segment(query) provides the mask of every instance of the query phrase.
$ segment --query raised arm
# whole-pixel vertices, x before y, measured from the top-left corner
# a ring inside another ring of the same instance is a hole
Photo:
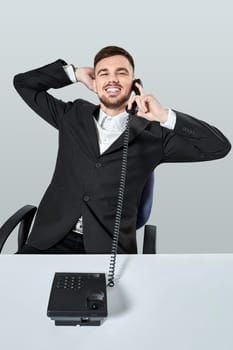
[[[213,160],[224,157],[231,150],[231,144],[219,129],[203,121],[186,114],[177,111],[164,108],[154,96],[145,94],[143,89],[138,83],[137,85],[140,91],[140,95],[131,98],[128,105],[129,110],[135,100],[139,108],[137,115],[145,118],[151,121],[159,122],[162,127],[162,141],[163,153],[162,162],[189,162]]]
[[[219,129],[203,121],[186,114],[173,110],[176,114],[176,123],[173,131],[166,128],[162,128],[163,136],[163,162],[189,162],[213,160],[222,158],[228,154],[231,148],[231,144]]]
[[[68,77],[63,67],[63,66],[68,64],[64,60],[58,59],[56,61],[36,69],[15,75],[13,81],[14,87],[26,103],[40,116],[50,124],[59,130],[60,121],[64,114],[71,106],[73,102],[66,102],[56,98],[47,92],[50,88],[58,89],[73,83]]]

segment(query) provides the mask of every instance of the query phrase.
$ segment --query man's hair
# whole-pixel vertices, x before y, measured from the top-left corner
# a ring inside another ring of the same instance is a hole
[[[98,62],[103,59],[109,57],[117,55],[121,55],[127,58],[130,64],[132,65],[133,69],[133,71],[135,67],[133,57],[124,49],[120,47],[114,46],[108,46],[103,48],[96,54],[96,55],[94,59],[94,68],[95,68]]]

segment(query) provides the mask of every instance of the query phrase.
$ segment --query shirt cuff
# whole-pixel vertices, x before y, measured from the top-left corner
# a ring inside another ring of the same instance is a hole
[[[67,64],[69,65],[64,65],[63,67],[65,71],[65,72],[70,80],[74,83],[78,81],[77,80],[76,78],[74,66],[71,64]]]
[[[159,124],[163,127],[165,127],[172,130],[175,128],[176,120],[176,113],[172,110],[169,108],[168,111],[168,118],[166,122],[162,123]]]

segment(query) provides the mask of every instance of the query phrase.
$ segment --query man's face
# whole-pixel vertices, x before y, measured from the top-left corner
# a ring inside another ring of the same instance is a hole
[[[95,67],[95,74],[94,87],[97,94],[102,104],[106,107],[112,109],[120,109],[125,107],[129,98],[130,98],[131,92],[132,83],[134,78],[133,68],[127,58],[121,55],[116,55],[100,60]]]

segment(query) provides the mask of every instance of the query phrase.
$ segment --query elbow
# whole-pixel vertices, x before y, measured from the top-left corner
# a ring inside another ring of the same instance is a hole
[[[19,74],[18,74],[14,76],[13,79],[13,85],[16,90],[17,90],[17,88],[19,84]]]
[[[218,156],[217,155],[216,159],[219,158],[223,158],[230,152],[231,148],[232,147],[230,142],[226,139],[222,148],[221,149],[220,151],[219,149]]]
[[[224,157],[230,152],[231,148],[232,147],[230,142],[228,141],[230,140],[226,140],[225,148],[224,149],[222,158],[223,157]]]
[[[16,90],[18,90],[18,89],[22,84],[22,74],[16,74],[13,78],[13,85]]]
[[[231,148],[231,143],[226,139],[221,143],[221,147],[220,145],[217,150],[211,152],[203,153],[202,156],[203,159],[201,160],[215,160],[223,158],[230,152]]]

